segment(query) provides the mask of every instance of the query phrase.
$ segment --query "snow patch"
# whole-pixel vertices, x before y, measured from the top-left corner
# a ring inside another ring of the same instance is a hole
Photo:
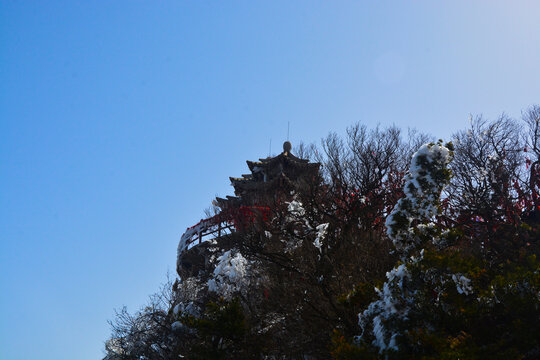
[[[326,236],[329,224],[325,222],[325,224],[318,225],[316,228],[317,232],[316,238],[313,242],[314,246],[318,248],[319,252],[322,252],[322,242]]]
[[[363,334],[357,338],[362,338],[367,329],[371,326],[374,338],[373,345],[379,348],[380,353],[388,349],[392,349],[397,350],[396,339],[400,334],[396,331],[391,329],[393,322],[406,320],[411,306],[411,299],[406,288],[406,281],[410,280],[411,276],[405,264],[401,264],[386,274],[387,280],[384,284],[382,290],[375,288],[375,290],[379,296],[379,300],[372,302],[366,310],[359,314],[359,326],[363,329]]]
[[[217,259],[218,262],[213,272],[213,276],[207,283],[209,291],[215,292],[220,294],[227,299],[231,298],[232,294],[235,292],[241,291],[249,282],[247,275],[249,265],[247,260],[238,252],[234,254],[232,250],[229,250],[219,257]]]
[[[468,295],[472,293],[473,291],[471,284],[471,280],[469,279],[463,275],[459,274],[452,274],[452,279],[456,285],[456,288],[459,294],[463,294]]]

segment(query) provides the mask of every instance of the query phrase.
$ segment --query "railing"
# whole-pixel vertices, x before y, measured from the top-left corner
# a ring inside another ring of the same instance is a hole
[[[219,238],[223,235],[237,230],[255,222],[255,220],[259,218],[264,221],[268,221],[269,211],[269,207],[251,206],[246,206],[233,209],[225,210],[214,216],[207,219],[202,219],[196,224],[186,229],[180,240],[178,247],[178,259],[181,259],[182,254],[187,250],[208,240],[215,238]]]

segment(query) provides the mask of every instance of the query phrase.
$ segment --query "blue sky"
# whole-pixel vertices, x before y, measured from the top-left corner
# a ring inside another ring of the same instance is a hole
[[[520,116],[520,110],[540,101],[540,4],[535,1],[376,1],[229,1],[225,2],[179,1],[5,1],[0,2],[0,314],[0,359],[94,359],[102,357],[103,342],[109,337],[108,319],[113,319],[113,309],[126,305],[131,311],[140,307],[174,269],[177,242],[185,228],[197,222],[214,197],[233,193],[227,178],[247,172],[244,160],[267,156],[271,138],[273,153],[279,152],[289,121],[291,142],[316,142],[330,131],[341,133],[354,122],[417,128],[444,139],[467,125],[469,114]]]

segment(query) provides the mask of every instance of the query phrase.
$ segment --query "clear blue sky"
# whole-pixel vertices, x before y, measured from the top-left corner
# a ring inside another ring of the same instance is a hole
[[[0,6],[0,360],[36,359],[100,359],[114,309],[126,305],[133,311],[146,302],[148,295],[157,290],[169,269],[174,274],[177,241],[185,229],[199,220],[215,195],[232,194],[227,178],[247,172],[245,160],[266,156],[271,138],[274,153],[278,153],[290,120],[292,143],[317,141],[331,130],[341,133],[352,123],[410,126],[444,138],[467,124],[469,114],[483,113],[491,118],[504,111],[518,118],[522,109],[540,100],[540,4],[536,1],[264,1],[80,1],[1,1]]]

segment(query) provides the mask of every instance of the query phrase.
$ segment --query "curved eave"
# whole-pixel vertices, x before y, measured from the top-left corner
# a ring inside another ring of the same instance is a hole
[[[238,181],[233,183],[233,185],[237,194],[244,192],[242,191],[259,190],[263,190],[274,187],[279,183],[284,183],[289,185],[293,185],[291,181],[286,175],[282,173],[270,181],[266,182],[248,181]]]

